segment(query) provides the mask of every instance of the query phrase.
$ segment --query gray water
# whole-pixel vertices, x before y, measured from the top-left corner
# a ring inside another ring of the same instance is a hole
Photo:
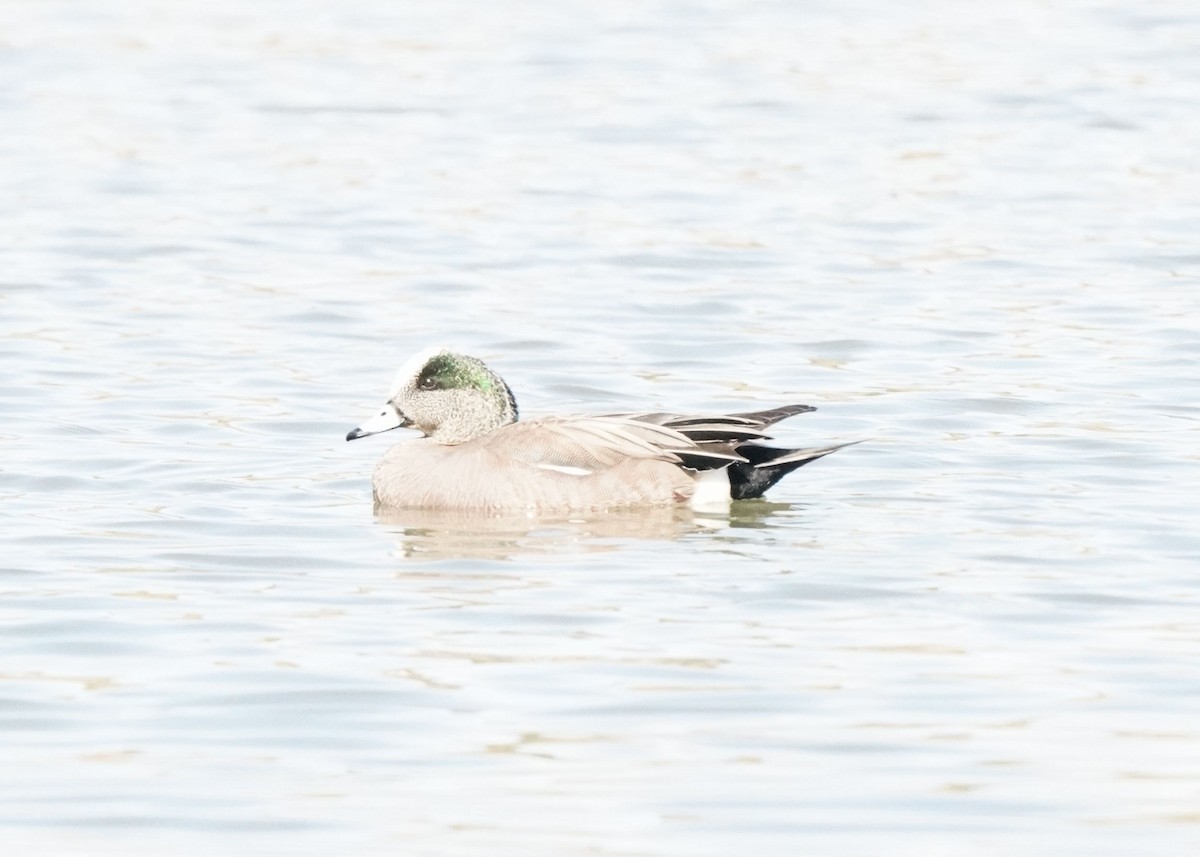
[[[5,855],[383,855],[673,857],[700,855],[1183,855],[1200,844],[1200,327],[1199,258],[1200,10],[1192,3],[637,3],[167,2],[101,0],[0,4],[0,837]],[[820,408],[779,428],[794,444],[868,440],[807,467],[723,520],[645,514],[527,523],[372,514],[370,468],[397,434],[344,443],[343,435],[381,402],[397,364],[437,342],[484,356],[515,388],[524,414],[632,409],[747,410],[800,400]]]

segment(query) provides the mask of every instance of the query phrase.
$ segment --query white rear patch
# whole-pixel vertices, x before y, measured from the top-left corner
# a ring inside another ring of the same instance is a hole
[[[541,469],[561,473],[567,475],[580,477],[592,475],[594,471],[583,468],[565,465],[560,465],[545,463],[540,463],[535,466]]]
[[[725,468],[701,471],[695,475],[695,491],[691,499],[691,506],[698,511],[713,511],[720,512],[728,509],[731,501],[729,478]]]

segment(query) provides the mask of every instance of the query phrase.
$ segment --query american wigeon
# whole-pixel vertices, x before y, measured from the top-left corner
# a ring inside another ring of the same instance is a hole
[[[759,497],[786,474],[847,444],[801,449],[781,449],[763,445],[764,429],[788,417],[815,410],[799,403],[761,411],[714,416],[649,413],[548,417],[519,422],[515,397],[506,383],[480,360],[439,347],[419,352],[401,367],[382,411],[346,435],[348,441],[400,427],[415,428],[425,436],[396,443],[382,457],[373,475],[374,495],[379,506],[501,513],[524,512],[562,512],[683,503],[701,505]]]

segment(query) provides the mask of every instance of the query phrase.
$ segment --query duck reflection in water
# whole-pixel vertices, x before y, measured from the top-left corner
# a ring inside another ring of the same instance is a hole
[[[617,509],[544,516],[514,515],[484,515],[474,512],[400,508],[375,504],[376,521],[398,537],[397,553],[406,557],[428,559],[476,558],[502,560],[531,554],[598,553],[620,550],[631,541],[669,541],[704,531],[720,539],[716,532],[769,528],[780,524],[804,508],[800,505],[755,500],[735,504],[725,511],[700,512],[685,504]],[[744,537],[728,532],[727,538],[738,542]]]

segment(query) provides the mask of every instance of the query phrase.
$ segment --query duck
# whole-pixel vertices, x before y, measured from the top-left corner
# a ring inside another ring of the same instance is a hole
[[[371,478],[376,508],[436,510],[498,515],[565,513],[686,504],[701,509],[760,497],[791,471],[851,444],[796,448],[766,446],[768,428],[785,419],[817,410],[808,404],[795,404],[734,414],[702,415],[657,412],[554,416],[519,421],[516,398],[508,384],[482,360],[439,345],[418,352],[400,367],[382,410],[345,435],[348,442],[403,427],[421,434],[390,446],[379,461]]]

